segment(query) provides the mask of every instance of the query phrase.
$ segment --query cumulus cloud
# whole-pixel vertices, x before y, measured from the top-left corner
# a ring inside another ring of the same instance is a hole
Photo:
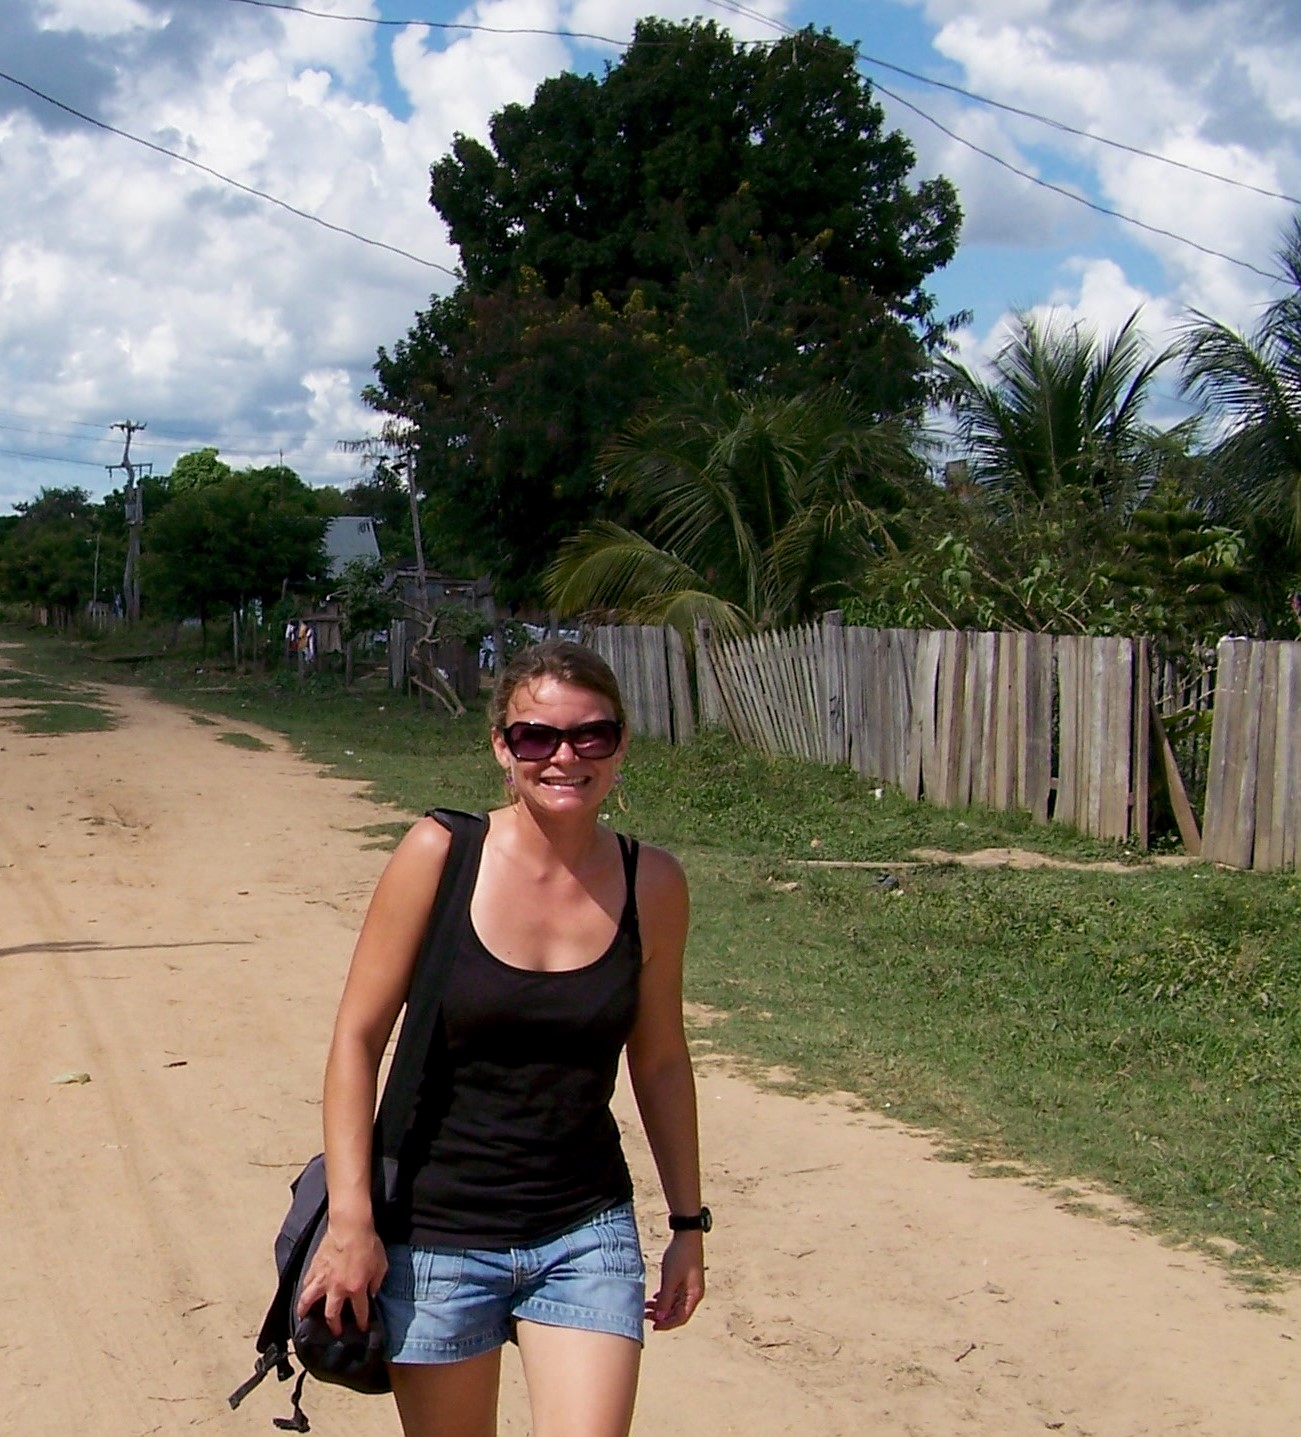
[[[960,69],[964,85],[980,94],[1191,166],[1275,192],[1301,194],[1301,141],[1297,136],[1295,75],[1301,63],[1301,12],[1293,5],[1244,4],[1239,0],[1155,0],[1140,7],[1112,0],[920,0],[920,8],[936,28],[935,49]],[[1020,145],[1048,168],[1053,154],[1099,204],[1268,271],[1290,204],[1152,160],[1001,113],[997,123],[1007,146]],[[1165,236],[1130,228],[1126,238],[1148,249],[1161,266],[1176,300],[1241,318],[1268,296],[1268,281]],[[969,106],[960,128],[974,137],[991,129],[988,112]],[[974,231],[983,242],[1005,242],[989,229]]]
[[[358,398],[378,346],[396,341],[447,274],[319,228],[174,161],[90,126],[17,86],[0,80],[0,426],[0,449],[46,452],[81,465],[41,465],[0,453],[0,510],[44,484],[82,482],[98,494],[121,445],[106,426],[124,417],[149,419],[140,454],[164,471],[183,450],[216,443],[234,464],[284,459],[312,481],[347,482],[357,465],[334,445],[375,427]],[[428,168],[460,131],[483,138],[491,113],[567,66],[598,66],[618,50],[551,36],[383,28],[208,0],[10,0],[0,5],[0,69],[55,99],[340,225],[448,267],[457,259],[428,200]],[[1269,189],[1300,193],[1301,7],[1250,0],[912,0],[933,32],[937,69],[980,93]],[[1273,292],[1265,280],[1159,236],[1125,233],[1130,257],[1140,246],[1148,267],[1137,279],[1115,253],[1115,224],[1012,176],[910,115],[890,114],[916,141],[919,175],[945,173],[956,180],[967,219],[963,246],[1026,256],[1021,292],[1111,326],[1141,299],[1154,333],[1191,305],[1248,327]],[[947,96],[917,91],[913,95],[950,128],[1026,170],[1267,269],[1290,207]],[[480,0],[430,15],[505,28],[583,30],[626,40],[646,0]],[[785,0],[758,0],[748,16],[718,16],[740,38],[772,38],[763,17],[804,22]],[[314,0],[313,9],[378,18],[385,0]],[[996,331],[987,321],[961,339],[964,354],[989,353]],[[697,0],[654,7],[674,20],[701,13]],[[1031,286],[1043,255],[1057,268]]]

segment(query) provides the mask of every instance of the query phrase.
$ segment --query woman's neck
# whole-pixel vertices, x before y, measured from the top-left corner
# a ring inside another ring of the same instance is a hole
[[[573,872],[581,871],[601,849],[603,841],[601,828],[595,815],[583,814],[559,818],[538,815],[520,798],[508,809],[502,810],[504,835],[522,856],[537,863],[539,867],[561,866]]]

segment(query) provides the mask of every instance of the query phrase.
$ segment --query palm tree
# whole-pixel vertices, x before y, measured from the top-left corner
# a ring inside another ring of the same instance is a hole
[[[954,360],[940,359],[940,372],[948,385],[961,439],[969,451],[972,478],[1018,502],[1047,503],[1069,490],[1098,499],[1105,508],[1126,507],[1140,495],[1156,466],[1157,431],[1143,421],[1142,411],[1156,373],[1174,351],[1152,354],[1138,327],[1139,311],[1134,311],[1116,333],[1099,342],[1095,332],[1077,322],[1065,325],[1028,314],[1017,315],[1010,337],[994,362],[995,378],[988,382]]]
[[[1261,597],[1274,606],[1297,581],[1301,565],[1301,217],[1294,218],[1278,256],[1291,288],[1267,308],[1257,330],[1247,337],[1196,311],[1185,328],[1182,345],[1184,390],[1203,402],[1223,424],[1223,434],[1206,455],[1209,504],[1218,517],[1243,529],[1255,553],[1256,571],[1263,581]]]
[[[672,624],[689,637],[697,620],[708,620],[722,634],[801,621],[830,606],[873,555],[893,546],[890,519],[903,502],[899,482],[917,466],[900,424],[872,422],[840,391],[825,390],[789,398],[722,393],[673,403],[635,422],[603,454],[611,495],[625,501],[633,527],[603,520],[568,540],[544,579],[549,604],[569,613],[602,611],[631,622]]]

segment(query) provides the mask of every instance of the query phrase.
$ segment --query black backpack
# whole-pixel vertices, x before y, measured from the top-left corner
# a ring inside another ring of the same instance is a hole
[[[342,1336],[330,1334],[320,1304],[300,1321],[295,1315],[301,1283],[326,1229],[327,1203],[324,1157],[318,1153],[291,1184],[292,1202],[275,1241],[276,1289],[256,1341],[257,1357],[252,1375],[227,1398],[232,1410],[273,1370],[282,1382],[294,1376],[291,1353],[302,1367],[292,1397],[292,1417],[272,1419],[277,1429],[307,1433],[311,1426],[299,1402],[307,1375],[369,1395],[390,1391],[378,1313],[372,1304],[368,1330],[363,1332],[346,1306]],[[486,827],[485,816],[440,809],[428,813],[450,830],[452,840],[406,1000],[404,1019],[376,1119],[373,1146],[376,1221],[397,1193],[398,1158],[411,1121],[430,1046],[436,1028],[446,977],[453,955],[446,928],[469,904]]]

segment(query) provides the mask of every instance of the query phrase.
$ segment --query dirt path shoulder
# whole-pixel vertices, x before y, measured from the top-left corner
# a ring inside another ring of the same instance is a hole
[[[270,1382],[232,1415],[223,1397],[244,1375],[269,1285],[271,1239],[286,1202],[285,1182],[317,1146],[320,1070],[335,1000],[368,893],[384,861],[359,830],[391,818],[348,783],[324,778],[271,734],[262,753],[220,741],[234,725],[211,726],[136,692],[107,692],[121,725],[112,732],[44,738],[0,728],[0,1098],[5,1116],[0,1182],[1,1433],[24,1437],[148,1437],[196,1430],[265,1434],[285,1392]],[[837,1101],[802,1101],[761,1091],[709,1060],[700,1073],[706,1188],[719,1222],[710,1247],[712,1293],[689,1330],[649,1341],[637,1434],[1008,1437],[1054,1431],[1073,1437],[1293,1437],[1301,1417],[1301,1301],[1293,1289],[1259,1312],[1215,1265],[1132,1230],[1068,1212],[1063,1196],[939,1160],[931,1142]],[[389,1402],[322,1392],[311,1409],[316,1433],[371,1437],[399,1431]],[[621,1094],[649,1251],[662,1241],[649,1159]],[[519,1380],[512,1366],[501,1431],[527,1432]]]

